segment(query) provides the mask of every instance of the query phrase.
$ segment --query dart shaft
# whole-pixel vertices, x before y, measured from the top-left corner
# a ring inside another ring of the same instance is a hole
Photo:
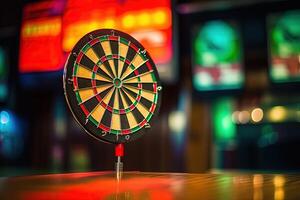
[[[123,168],[123,163],[121,162],[121,158],[119,155],[117,158],[116,166],[115,164],[116,174],[117,180],[120,180],[122,176]]]

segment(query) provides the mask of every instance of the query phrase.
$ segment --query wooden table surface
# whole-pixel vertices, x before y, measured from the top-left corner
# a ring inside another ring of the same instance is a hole
[[[239,199],[255,199],[253,200],[270,199],[280,200],[287,199],[300,199],[300,175],[286,174],[258,174],[236,173],[210,174],[154,173],[128,172],[124,173],[121,181],[117,181],[113,172],[89,172],[85,173],[55,174],[18,177],[0,178],[0,199],[26,199],[30,200],[39,199],[134,199],[160,199],[164,200],[179,199],[201,199],[205,200],[214,199],[220,200]]]

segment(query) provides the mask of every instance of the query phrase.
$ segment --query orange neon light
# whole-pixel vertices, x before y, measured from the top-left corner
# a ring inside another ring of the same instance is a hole
[[[56,71],[62,69],[66,53],[69,53],[79,39],[87,33],[94,30],[102,28],[111,28],[120,30],[129,34],[136,38],[147,50],[151,55],[156,64],[163,66],[170,64],[172,57],[172,18],[170,0],[141,0],[137,1],[133,0],[120,1],[100,0],[96,1],[92,0],[85,0],[84,3],[80,0],[68,0],[65,5],[59,1],[54,0],[30,4],[23,9],[23,21],[21,29],[20,50],[20,62],[19,71],[23,73],[31,72]],[[161,71],[165,70],[169,67],[164,67]]]
[[[139,30],[143,29],[148,30],[161,30],[171,28],[171,13],[169,8],[162,7],[152,10],[143,10],[131,12],[123,13],[120,17],[116,16],[105,16],[105,18],[96,15],[96,17],[72,23],[69,26],[65,27],[64,34],[63,46],[63,50],[67,52],[70,51],[79,39],[89,32],[101,28],[112,28],[121,30],[125,32],[134,34],[135,30]],[[165,40],[166,38],[162,36],[164,38],[159,38]]]
[[[120,30],[129,34],[136,38],[150,53],[156,64],[167,64],[171,61],[172,55],[172,18],[170,2],[169,0],[154,1],[144,0],[137,1],[129,0],[123,2],[100,0],[96,2],[95,1],[87,0],[84,5],[77,0],[69,0],[63,18],[63,50],[68,53],[73,48],[77,41],[87,33],[97,29],[106,28],[111,28]]]
[[[61,18],[59,17],[55,17],[47,19],[42,19],[26,21],[23,26],[21,32],[21,37],[25,37],[23,38],[30,37],[51,36],[56,36],[60,34],[61,32]]]

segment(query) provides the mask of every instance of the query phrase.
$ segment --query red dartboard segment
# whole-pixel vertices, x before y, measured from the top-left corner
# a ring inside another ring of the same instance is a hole
[[[76,76],[75,78],[74,76],[73,78],[72,81],[73,79],[74,89],[77,89],[78,85]]]
[[[137,53],[139,50],[139,48],[137,47],[135,47],[137,46],[132,43],[130,43],[130,47],[133,48]]]
[[[98,95],[96,95],[97,100],[100,102],[102,102],[102,100],[100,96]]]
[[[108,110],[111,112],[113,111],[113,108],[112,107],[107,105],[106,108]]]
[[[81,51],[77,57],[76,62],[79,63],[79,62],[82,58],[83,54]]]
[[[151,62],[147,62],[146,64],[148,68],[149,71],[153,70],[152,69],[152,65],[149,63]]]
[[[154,113],[156,106],[156,104],[152,104],[151,109],[150,107],[150,112],[153,113]]]
[[[153,85],[153,91],[156,92],[157,92],[157,84],[155,82]]]
[[[110,39],[108,40],[113,40],[118,41],[119,37],[117,36],[111,35],[107,37]]]
[[[160,102],[160,90],[157,89],[160,83],[157,71],[154,63],[150,56],[140,43],[130,36],[125,33],[116,30],[106,29],[101,29],[90,33],[85,36],[76,44],[71,53],[65,66],[64,81],[65,94],[70,108],[74,116],[81,126],[91,135],[103,141],[113,143],[124,143],[135,139],[141,136],[152,124],[153,116],[157,115]]]
[[[100,61],[103,63],[107,60],[106,57],[107,56],[104,56],[100,58]]]
[[[100,41],[95,40],[92,40],[88,43],[92,46]]]
[[[102,124],[99,124],[99,128],[105,131],[105,132],[109,132],[110,130],[110,128]]]
[[[90,115],[89,114],[88,110],[86,108],[83,104],[80,104],[80,106],[86,116]]]

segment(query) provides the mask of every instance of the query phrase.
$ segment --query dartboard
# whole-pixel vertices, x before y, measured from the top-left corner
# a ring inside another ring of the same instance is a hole
[[[148,53],[139,42],[129,35],[120,31],[109,29],[100,29],[87,34],[77,42],[69,56],[65,66],[64,77],[64,85],[65,95],[70,108],[75,118],[86,131],[86,132],[100,140],[111,143],[124,143],[135,139],[139,137],[151,127],[150,122],[157,113],[159,108],[161,87],[156,67],[153,61]]]

